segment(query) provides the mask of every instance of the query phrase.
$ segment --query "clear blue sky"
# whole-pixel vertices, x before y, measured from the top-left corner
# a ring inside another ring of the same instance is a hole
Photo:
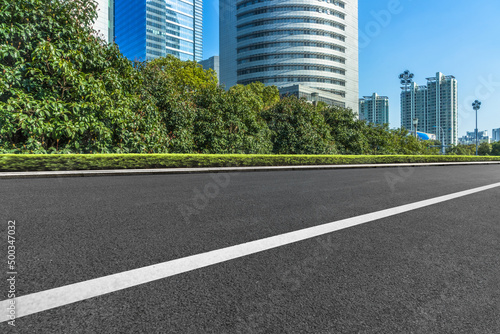
[[[390,97],[390,119],[391,127],[400,127],[400,89],[398,75],[407,68],[415,74],[415,82],[420,85],[425,85],[427,77],[432,77],[437,72],[455,76],[458,80],[459,94],[459,137],[475,128],[475,114],[471,106],[473,100],[478,99],[482,101],[482,107],[479,113],[479,130],[488,130],[490,136],[492,128],[500,128],[500,0],[359,0],[360,60],[360,96],[370,95],[374,92]],[[218,0],[204,0],[204,59],[218,54]],[[387,12],[393,3],[396,9],[389,17],[380,16],[375,13]]]

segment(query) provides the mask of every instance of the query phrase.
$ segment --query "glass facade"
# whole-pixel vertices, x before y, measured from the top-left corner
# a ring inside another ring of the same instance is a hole
[[[172,54],[182,60],[202,60],[203,0],[115,0],[115,30],[116,42],[125,56],[132,60],[148,60]]]
[[[492,132],[492,140],[496,142],[496,141],[500,141],[500,128],[496,129],[493,129]]]

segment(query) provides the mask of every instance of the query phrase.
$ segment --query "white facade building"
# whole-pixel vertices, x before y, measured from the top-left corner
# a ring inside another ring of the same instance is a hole
[[[385,96],[379,96],[376,92],[371,96],[365,96],[359,100],[359,118],[368,122],[376,124],[389,124],[389,98]]]
[[[476,142],[476,138],[475,131],[471,131],[473,132],[466,132],[466,135],[459,138],[459,143],[465,145],[475,144]],[[482,131],[478,131],[478,142],[481,143],[485,142],[487,143],[491,143],[491,138],[488,134],[488,130],[484,130]]]
[[[295,96],[298,98],[303,98],[310,102],[314,103],[319,102],[323,102],[329,105],[344,107],[344,103],[338,101],[337,95],[325,91],[312,88],[304,85],[296,84],[297,85],[283,86],[279,88],[279,92],[281,96]]]
[[[97,0],[97,10],[98,16],[95,22],[93,27],[104,40],[109,43],[113,42],[113,37],[114,39],[113,32],[114,28],[113,27],[113,15],[114,9],[113,11],[114,0]]]
[[[420,120],[417,126],[417,130],[425,131],[426,128],[423,123],[426,118],[427,110],[427,86],[418,86],[416,83],[412,82],[407,90],[403,91],[401,95],[401,126],[414,133],[413,119],[417,118]],[[432,133],[436,133],[434,127]]]
[[[458,142],[458,89],[457,80],[452,76],[446,76],[438,72],[435,77],[427,78],[427,86],[419,86],[415,83],[411,83],[409,88],[402,87],[401,100],[401,126],[411,131],[415,131],[413,123],[413,119],[418,119],[417,130],[427,133],[435,134],[438,140],[444,145],[456,145]]]
[[[359,79],[358,58],[358,0],[258,0],[220,0],[220,82],[228,88],[236,84],[247,84],[258,81],[268,85],[275,85],[280,88],[295,85],[305,86],[315,90],[326,92],[336,97],[334,104],[352,108],[357,114],[359,93],[358,83]]]

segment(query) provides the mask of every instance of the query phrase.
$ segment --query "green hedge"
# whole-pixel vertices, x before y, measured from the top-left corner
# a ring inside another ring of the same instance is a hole
[[[363,155],[225,155],[191,154],[94,154],[82,155],[78,154],[62,155],[27,155],[5,154],[0,156],[0,171],[49,171],[74,170],[124,169],[169,168],[192,167],[218,167],[241,166],[281,166],[314,165],[368,164],[401,163],[457,162],[486,161],[500,161],[500,157],[451,156],[393,155],[368,156]]]

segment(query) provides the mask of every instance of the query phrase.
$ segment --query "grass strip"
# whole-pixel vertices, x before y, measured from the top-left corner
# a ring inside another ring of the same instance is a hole
[[[35,154],[31,155],[11,154],[1,154],[0,159],[0,171],[52,171],[85,170],[130,169],[213,167],[287,166],[308,165],[333,165],[366,164],[409,163],[458,162],[491,161],[500,161],[500,157],[477,156],[405,155],[254,155],[232,154],[228,155],[214,154],[81,154],[53,155]]]

